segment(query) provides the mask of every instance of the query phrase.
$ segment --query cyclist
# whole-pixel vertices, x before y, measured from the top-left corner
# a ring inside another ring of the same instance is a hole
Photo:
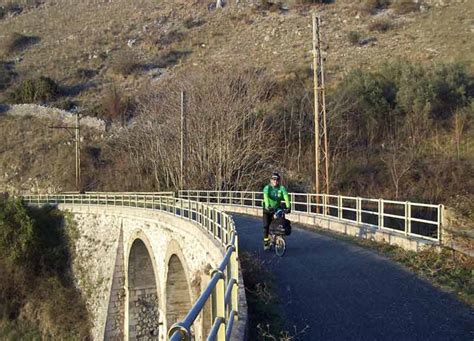
[[[271,223],[273,219],[274,212],[278,209],[284,209],[285,213],[290,213],[290,199],[287,190],[284,186],[280,185],[280,175],[275,172],[271,175],[270,184],[266,185],[263,190],[263,222],[264,234],[263,238],[264,242],[264,249],[267,250],[269,246],[269,228]],[[282,204],[282,199],[284,201]]]

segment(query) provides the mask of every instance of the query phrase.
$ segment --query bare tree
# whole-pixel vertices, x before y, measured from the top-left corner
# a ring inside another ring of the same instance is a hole
[[[214,68],[187,72],[167,82],[166,86],[149,95],[143,102],[140,116],[123,136],[122,142],[138,170],[147,176],[153,176],[157,188],[178,188],[180,178],[179,145],[180,141],[179,128],[179,96],[181,89],[187,92],[186,110],[188,133],[186,144],[187,156],[185,180],[186,188],[245,189],[260,183],[263,175],[267,173],[274,155],[272,127],[265,111],[260,109],[267,100],[273,84],[262,70],[251,69],[247,70],[236,67]]]
[[[417,146],[414,144],[405,144],[401,142],[401,139],[397,139],[394,137],[388,141],[387,148],[387,153],[380,157],[387,167],[393,184],[395,189],[395,199],[398,199],[400,191],[401,180],[407,175],[412,168],[419,154]]]

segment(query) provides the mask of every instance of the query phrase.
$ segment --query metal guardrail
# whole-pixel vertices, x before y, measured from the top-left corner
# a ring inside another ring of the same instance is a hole
[[[35,205],[56,204],[89,205],[97,205],[131,207],[162,211],[196,223],[227,249],[224,258],[219,266],[211,272],[211,280],[183,320],[175,324],[169,329],[168,336],[170,341],[192,340],[191,326],[202,311],[207,301],[211,298],[212,313],[211,313],[213,324],[207,339],[211,341],[216,340],[220,341],[229,340],[233,325],[238,315],[238,238],[233,220],[231,216],[207,204],[175,197],[173,192],[167,192],[173,194],[168,196],[144,193],[131,194],[119,193],[60,194],[54,195],[26,195],[22,196],[25,202]]]
[[[356,197],[333,195],[301,193],[289,193],[291,201],[292,212],[311,215],[317,215],[358,224],[392,231],[433,241],[440,242],[443,205],[437,205],[378,199],[371,199]],[[257,208],[262,206],[263,196],[262,192],[238,191],[216,191],[194,190],[183,190],[178,192],[178,197],[193,200],[210,204],[233,205]]]

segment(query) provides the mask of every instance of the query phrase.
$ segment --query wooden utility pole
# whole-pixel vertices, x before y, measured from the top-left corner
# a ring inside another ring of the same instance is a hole
[[[76,122],[75,126],[51,126],[48,128],[57,129],[64,129],[74,138],[75,144],[75,181],[76,189],[79,193],[81,190],[81,176],[80,169],[81,171],[80,156],[80,123],[79,112],[76,111]],[[74,130],[75,131],[74,135],[70,130]]]
[[[325,92],[324,71],[323,60],[321,50],[320,17],[319,19],[314,12],[312,16],[313,22],[313,62],[314,84],[314,97],[315,105],[314,109],[315,131],[315,190],[318,195],[320,192],[320,172],[319,168],[321,163],[324,162],[324,170],[323,168],[325,185],[325,193],[329,194],[330,183],[329,180],[329,153],[328,146],[327,123]],[[321,139],[324,142],[321,149]]]
[[[184,188],[184,172],[185,144],[185,136],[186,132],[185,115],[185,92],[181,90],[181,121],[180,136],[181,134],[180,141],[181,145],[180,152],[180,189],[183,190]]]

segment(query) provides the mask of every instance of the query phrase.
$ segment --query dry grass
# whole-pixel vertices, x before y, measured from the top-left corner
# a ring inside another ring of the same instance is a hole
[[[366,13],[367,14],[374,14],[378,12],[380,10],[387,8],[390,4],[390,0],[366,0],[362,3],[361,8],[362,12]]]
[[[369,31],[387,32],[389,30],[392,28],[392,24],[390,20],[386,19],[379,19],[370,23],[368,26]]]
[[[414,2],[410,0],[400,0],[398,1],[393,3],[392,7],[397,14],[407,14],[413,12],[419,11],[420,9],[420,4]]]
[[[159,55],[161,66],[176,66],[176,54],[169,51],[191,51],[179,65],[183,67],[226,63],[229,59],[249,66],[269,67],[277,77],[286,77],[288,71],[307,66],[311,59],[309,51],[311,47],[310,13],[302,6],[291,6],[287,14],[269,12],[264,16],[245,6],[234,7],[230,6],[223,11],[208,11],[206,5],[199,2],[179,2],[164,0],[158,5],[153,0],[143,0],[138,3],[124,0],[107,2],[47,2],[42,6],[30,9],[12,18],[8,17],[0,21],[0,31],[6,35],[16,32],[33,32],[42,38],[41,43],[31,46],[23,55],[23,60],[17,66],[17,72],[23,77],[47,75],[65,84],[75,85],[79,82],[93,82],[97,86],[75,95],[75,100],[91,108],[101,103],[97,90],[108,86],[110,74],[104,71],[110,68],[115,56],[121,51],[130,49],[127,44],[130,40],[135,42],[130,50],[141,56],[143,64],[152,64]],[[360,4],[346,0],[340,0],[318,8],[322,17],[322,33],[324,41],[330,42],[326,64],[329,82],[356,66],[366,67],[386,61],[387,55],[432,63],[449,60],[473,60],[473,52],[469,49],[470,33],[467,22],[474,11],[472,2],[461,4],[454,3],[443,9],[431,8],[429,14],[416,14],[415,20],[407,21],[402,18],[394,18],[394,24],[399,28],[396,35],[388,31],[382,40],[375,45],[354,49],[341,33],[360,30],[360,21],[355,14],[360,8]],[[151,79],[146,72],[135,76],[120,79],[120,86],[137,94]],[[78,69],[95,70],[96,74],[84,79],[73,77]],[[383,1],[376,1],[376,7],[384,6]]]
[[[1,172],[0,177],[0,192],[4,190],[12,190],[30,192],[35,192],[40,188],[54,191],[75,190],[74,165],[74,144],[71,137],[65,130],[47,128],[58,124],[57,122],[29,117],[18,117],[0,116],[0,165]],[[90,144],[94,144],[96,140],[88,128],[84,128],[81,133],[84,138],[83,148]],[[82,155],[84,174],[96,175],[93,170],[87,167],[87,155]]]
[[[113,58],[110,65],[110,68],[113,73],[117,75],[128,76],[132,74],[139,69],[140,65],[139,57],[132,51],[124,50],[126,51],[121,51],[115,56]]]

